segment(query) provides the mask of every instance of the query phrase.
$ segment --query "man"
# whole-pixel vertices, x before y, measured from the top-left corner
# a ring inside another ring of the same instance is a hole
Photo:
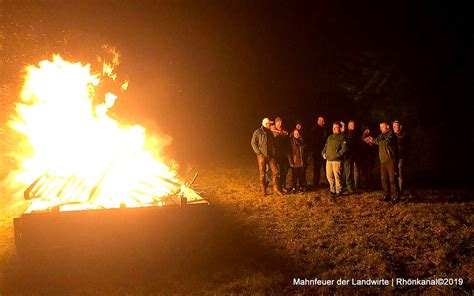
[[[333,133],[328,137],[325,145],[321,153],[322,157],[326,160],[326,174],[328,181],[330,185],[330,193],[334,195],[340,196],[342,191],[341,178],[341,162],[343,158],[344,154],[346,150],[346,146],[345,139],[341,132],[340,122],[333,122]]]
[[[354,120],[350,120],[348,123],[348,130],[344,134],[346,141],[346,147],[347,149],[344,158],[343,170],[345,179],[345,183],[347,187],[347,191],[349,195],[355,193],[355,189],[358,187],[359,175],[358,169],[360,165],[358,160],[359,154],[359,142],[360,136],[356,133]]]
[[[281,189],[285,194],[287,190],[286,187],[286,179],[288,171],[288,157],[290,144],[289,141],[289,135],[287,131],[283,129],[283,120],[279,117],[275,117],[275,125],[270,126],[275,139],[275,158],[279,169],[280,175],[281,185]]]
[[[407,145],[408,143],[406,133],[403,129],[402,123],[396,119],[393,123],[393,131],[397,137],[398,143],[398,166],[396,170],[397,174],[400,193],[402,195],[405,188],[406,187],[404,183],[406,174],[405,173],[406,158],[408,150]]]
[[[273,190],[276,195],[283,195],[279,189],[279,172],[278,167],[275,160],[275,156],[274,137],[270,129],[272,121],[265,117],[262,121],[262,126],[256,130],[253,134],[251,141],[251,145],[253,149],[257,156],[257,160],[259,169],[259,178],[261,194],[262,193],[264,197],[266,194],[267,183],[265,177],[265,173],[266,165],[269,164],[272,176]]]
[[[379,147],[379,154],[381,174],[381,179],[383,191],[383,201],[391,201],[391,195],[393,195],[393,202],[396,203],[400,201],[399,191],[395,181],[395,168],[398,158],[398,145],[396,136],[390,129],[390,125],[383,121],[380,125],[381,134],[376,138],[368,137],[366,141],[371,144],[378,145]]]
[[[321,168],[325,166],[325,161],[322,157],[320,152],[322,151],[326,142],[327,136],[327,131],[325,127],[325,119],[321,116],[317,116],[317,122],[316,126],[312,128],[310,136],[311,136],[311,145],[313,161],[313,186],[315,189],[319,186],[321,173]]]

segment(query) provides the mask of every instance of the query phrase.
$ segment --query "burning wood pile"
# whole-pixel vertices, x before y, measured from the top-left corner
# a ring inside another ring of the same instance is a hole
[[[138,246],[151,245],[158,247],[163,241],[179,241],[185,232],[187,237],[192,237],[199,222],[208,220],[206,207],[182,205],[208,205],[207,201],[191,188],[197,177],[196,172],[187,183],[179,178],[175,167],[166,164],[159,152],[165,141],[150,134],[140,125],[126,125],[118,122],[111,110],[118,96],[110,92],[100,95],[97,87],[104,81],[118,83],[121,92],[128,88],[128,81],[119,82],[114,69],[119,63],[118,54],[112,50],[112,60],[109,64],[102,59],[103,67],[101,73],[91,73],[91,66],[67,62],[57,55],[51,60],[43,60],[36,66],[26,67],[25,79],[20,96],[21,100],[16,105],[16,113],[9,126],[20,135],[16,152],[19,168],[13,174],[13,182],[16,188],[25,188],[24,198],[29,201],[29,206],[21,217],[14,219],[16,247],[19,253],[27,254],[34,250],[66,250],[79,247],[79,252],[84,252],[82,247],[93,248],[108,245],[112,248],[118,248],[126,242],[136,242]]]
[[[176,169],[167,165],[159,153],[165,142],[161,138],[151,135],[140,125],[124,125],[117,121],[111,110],[119,96],[111,92],[100,95],[97,87],[104,81],[120,85],[120,93],[128,88],[128,81],[119,81],[115,68],[120,62],[118,54],[114,50],[110,50],[112,58],[110,63],[101,58],[97,59],[104,64],[100,73],[91,73],[91,66],[67,62],[57,55],[51,60],[43,60],[36,66],[28,66],[20,97],[21,101],[16,104],[16,115],[10,122],[10,127],[21,135],[21,139],[16,156],[20,167],[14,174],[14,183],[25,185],[24,199],[32,201],[25,213],[54,210],[71,211],[93,209],[128,208],[158,206],[177,204],[184,198],[190,203],[207,203],[191,187],[196,179],[197,174],[188,182],[181,181],[177,176]]]
[[[101,183],[105,180],[102,178],[95,184],[91,186],[82,178],[75,175],[67,177],[60,176],[56,176],[45,173],[33,182],[24,192],[24,198],[27,200],[34,200],[36,210],[42,208],[41,203],[49,208],[59,211],[90,209],[104,209],[105,207],[99,203],[95,203],[96,199],[101,194]],[[189,183],[178,182],[164,177],[157,176],[155,182],[146,184],[144,182],[141,189],[134,189],[130,192],[129,199],[138,206],[160,206],[174,204],[177,202],[183,202],[184,197],[187,204],[207,203],[205,199],[195,197],[196,193],[190,189],[197,177],[197,172]],[[153,196],[153,189],[156,183],[160,183],[171,188],[170,192],[164,196]],[[121,202],[120,207],[127,207],[127,204]],[[188,201],[188,197],[194,197],[194,198]]]

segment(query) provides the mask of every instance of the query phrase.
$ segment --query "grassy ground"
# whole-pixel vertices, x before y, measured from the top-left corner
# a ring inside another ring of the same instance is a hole
[[[168,259],[165,264],[157,262],[155,257],[142,254],[133,258],[109,259],[74,262],[74,268],[48,261],[48,268],[27,264],[14,254],[13,229],[10,218],[3,218],[0,225],[0,294],[40,294],[63,293],[80,295],[113,294],[135,295],[154,294],[326,294],[394,294],[398,292],[409,292],[426,295],[445,294],[472,294],[474,287],[473,224],[474,201],[469,191],[416,189],[417,198],[406,199],[400,204],[392,205],[379,201],[380,191],[341,197],[332,202],[326,188],[295,195],[261,197],[258,192],[255,163],[238,166],[201,168],[197,188],[204,188],[212,204],[213,223],[201,241],[195,243],[193,250],[183,254],[184,258]],[[431,279],[440,277],[463,278],[463,286],[339,286],[293,286],[293,278],[324,279],[390,279],[394,278]]]

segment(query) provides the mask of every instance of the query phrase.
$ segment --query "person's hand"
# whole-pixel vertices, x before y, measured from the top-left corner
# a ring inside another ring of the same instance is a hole
[[[323,159],[327,160],[325,159],[327,159],[326,154],[325,152],[323,155]]]

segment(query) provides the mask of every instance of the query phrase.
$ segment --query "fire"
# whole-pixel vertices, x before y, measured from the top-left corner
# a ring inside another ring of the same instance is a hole
[[[28,145],[18,148],[20,169],[14,174],[15,181],[26,185],[25,198],[33,200],[26,212],[46,210],[59,205],[61,211],[86,209],[151,206],[164,204],[169,197],[185,196],[189,199],[199,198],[198,194],[177,178],[176,172],[165,164],[156,151],[149,149],[150,144],[159,140],[148,135],[141,125],[125,126],[107,115],[118,97],[116,93],[108,93],[102,98],[96,98],[96,87],[107,77],[115,81],[118,76],[114,72],[114,65],[118,64],[118,55],[114,55],[114,63],[105,63],[102,72],[98,74],[91,73],[90,64],[85,65],[64,61],[58,54],[50,60],[41,61],[38,66],[31,65],[26,68],[26,75],[20,96],[21,100],[16,105],[16,115],[10,122],[10,126],[25,137]],[[126,89],[129,82],[123,82],[121,89]]]

